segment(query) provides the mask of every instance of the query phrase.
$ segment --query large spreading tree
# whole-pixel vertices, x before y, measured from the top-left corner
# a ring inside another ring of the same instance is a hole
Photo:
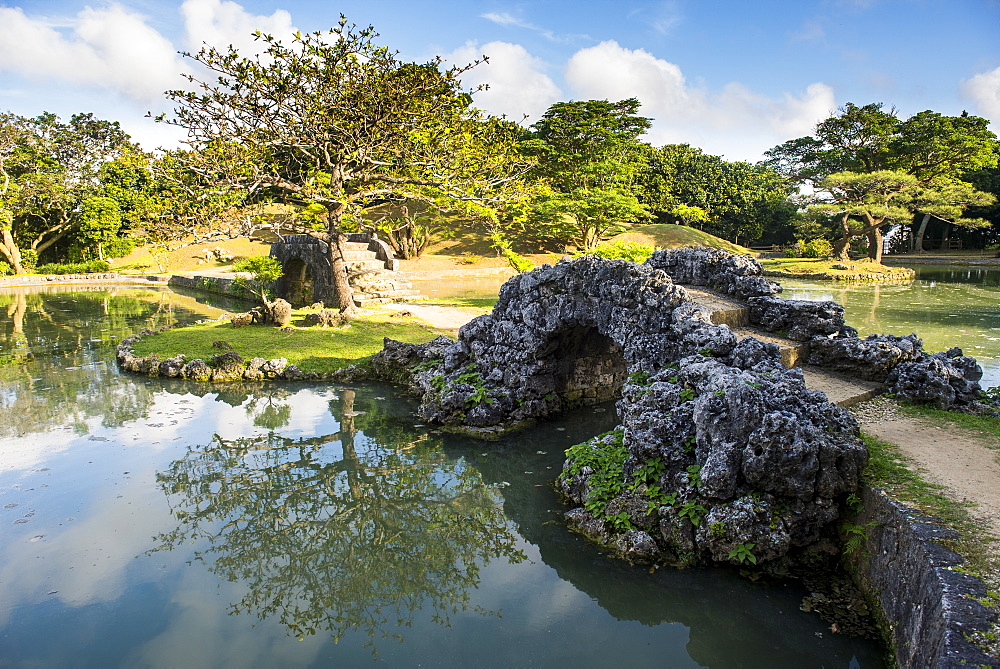
[[[769,167],[741,162],[729,162],[686,144],[670,144],[658,148],[648,147],[648,163],[639,178],[642,188],[640,198],[649,207],[658,222],[680,222],[686,225],[697,223],[699,228],[736,243],[746,243],[759,239],[766,229],[774,229],[786,224],[791,215],[787,200],[792,190],[779,174]]]
[[[1000,148],[985,119],[965,114],[953,117],[926,110],[902,121],[893,109],[885,110],[880,102],[859,107],[849,102],[836,114],[818,123],[814,135],[791,140],[767,152],[768,164],[794,183],[809,185],[817,193],[809,209],[836,219],[839,235],[835,243],[838,257],[846,259],[851,238],[862,236],[868,237],[869,258],[880,263],[882,250],[882,230],[889,222],[906,222],[919,215],[923,219],[917,239],[921,239],[928,220],[934,216],[949,223],[973,227],[985,225],[985,221],[964,216],[967,207],[988,205],[993,196],[973,188],[967,177],[976,170],[996,165]]]
[[[444,67],[439,58],[423,64],[400,61],[396,53],[375,43],[376,31],[351,25],[342,16],[339,25],[328,32],[297,33],[289,45],[259,31],[255,36],[263,48],[261,54],[245,57],[233,49],[204,48],[197,54],[185,54],[213,74],[204,81],[191,77],[196,90],[167,92],[177,106],[170,122],[188,129],[188,145],[199,162],[195,166],[206,182],[237,191],[249,199],[269,199],[322,208],[322,224],[302,230],[328,244],[339,310],[350,313],[354,308],[344,257],[345,231],[357,225],[361,211],[378,204],[420,202],[432,207],[490,216],[493,207],[515,196],[523,164],[513,156],[515,133],[508,122],[484,116],[472,107],[470,93],[462,87],[459,77],[470,67]]]
[[[606,233],[623,225],[650,217],[647,209],[637,196],[637,177],[645,165],[644,145],[638,139],[650,126],[650,119],[637,115],[640,104],[636,98],[614,102],[598,100],[555,103],[533,127],[530,135],[523,144],[523,150],[539,160],[532,175],[551,189],[536,198],[532,213],[536,224],[563,241],[570,241],[585,250],[592,250]]]
[[[32,265],[23,259],[28,254],[34,259],[63,245],[92,243],[100,244],[103,237],[96,234],[95,226],[104,225],[109,219],[107,205],[101,215],[97,213],[99,203],[86,201],[100,195],[101,171],[105,164],[136,148],[118,123],[99,119],[88,113],[75,114],[68,122],[62,122],[55,114],[44,113],[34,118],[25,118],[10,114],[0,114],[0,255],[19,274]]]

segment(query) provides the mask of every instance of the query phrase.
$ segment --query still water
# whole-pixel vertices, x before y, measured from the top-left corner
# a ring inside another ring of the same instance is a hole
[[[924,350],[932,353],[956,346],[961,347],[966,355],[975,357],[984,369],[983,387],[1000,386],[1000,268],[985,268],[942,266],[916,266],[916,280],[892,285],[847,284],[843,282],[797,281],[782,279],[783,297],[795,299],[833,300],[845,306],[847,323],[858,329],[861,336],[877,333],[899,335],[918,334],[924,341]]]
[[[219,310],[174,292],[106,287],[69,294],[10,289],[0,294],[0,630],[0,666],[357,666],[379,661],[386,666],[880,667],[877,645],[831,633],[821,619],[798,610],[804,593],[797,585],[754,583],[726,570],[655,571],[614,560],[564,528],[559,501],[548,484],[560,470],[563,448],[614,426],[614,405],[586,409],[491,445],[452,437],[413,421],[414,402],[386,386],[275,383],[228,387],[122,375],[112,361],[118,339],[146,327],[216,315]]]

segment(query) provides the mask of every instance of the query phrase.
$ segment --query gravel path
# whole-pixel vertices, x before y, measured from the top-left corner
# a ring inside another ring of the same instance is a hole
[[[881,397],[858,405],[852,410],[865,432],[895,445],[919,467],[927,480],[945,486],[947,494],[955,500],[976,504],[969,512],[975,517],[985,522],[995,536],[1000,537],[1000,464],[997,459],[1000,446],[987,438],[955,426],[938,426],[926,420],[906,416],[897,411],[892,400]]]

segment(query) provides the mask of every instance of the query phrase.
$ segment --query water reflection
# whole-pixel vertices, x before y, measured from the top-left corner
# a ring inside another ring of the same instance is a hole
[[[778,666],[878,666],[876,645],[829,634],[828,625],[798,609],[803,593],[793,586],[751,584],[729,571],[657,571],[627,565],[566,530],[551,482],[561,466],[563,448],[614,426],[614,406],[595,407],[544,423],[495,445],[455,438],[413,423],[414,402],[385,387],[286,383],[217,386],[181,380],[120,375],[113,361],[113,339],[170,319],[194,320],[202,307],[153,292],[128,303],[133,294],[25,295],[20,327],[30,354],[0,371],[0,639],[0,666],[197,666],[211,661],[234,666],[352,666],[370,663],[373,643],[386,665],[485,666],[543,665]],[[0,334],[11,335],[14,327],[1,309]],[[179,300],[161,310],[159,300]],[[382,638],[405,635],[400,644]]]
[[[76,434],[86,434],[94,417],[105,427],[116,427],[144,416],[152,401],[152,389],[144,383],[119,379],[108,354],[118,340],[144,328],[153,328],[220,312],[209,308],[191,311],[191,300],[170,291],[89,285],[71,293],[61,286],[32,286],[6,289],[0,295],[0,311],[8,317],[0,323],[0,436],[24,436],[31,432],[71,427]]]
[[[959,345],[965,354],[975,357],[984,368],[983,387],[1000,385],[1000,269],[965,268],[916,266],[917,276],[915,281],[896,284],[853,284],[841,282],[806,281],[783,279],[784,297],[816,300],[831,299],[845,306],[847,322],[865,336],[875,333],[905,335],[915,332],[924,340],[924,349],[931,353]]]
[[[296,440],[274,433],[226,440],[217,434],[207,445],[191,448],[157,477],[179,526],[157,537],[156,552],[196,543],[196,559],[226,581],[241,581],[248,593],[230,606],[230,613],[277,619],[297,638],[327,631],[336,642],[347,632],[362,632],[375,653],[375,641],[385,638],[404,639],[401,630],[412,625],[415,613],[427,607],[434,621],[447,627],[453,615],[470,607],[470,591],[479,586],[481,568],[499,557],[512,564],[524,559],[502,510],[496,489],[484,483],[479,472],[461,459],[449,459],[426,433],[404,442],[382,443],[361,432],[355,421],[379,419],[377,404],[362,414],[355,407],[355,390],[343,390],[331,408],[341,420],[338,432]],[[265,404],[270,416],[288,416],[272,394]],[[248,414],[254,413],[258,397],[246,402]]]

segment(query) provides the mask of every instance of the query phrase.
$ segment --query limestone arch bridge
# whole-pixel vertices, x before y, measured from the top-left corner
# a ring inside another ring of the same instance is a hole
[[[585,256],[514,277],[503,286],[493,312],[466,323],[456,341],[443,337],[419,346],[387,340],[384,350],[346,375],[403,383],[421,397],[420,418],[448,429],[489,438],[579,404],[608,398],[620,392],[618,429],[569,454],[558,486],[576,507],[566,517],[577,530],[634,558],[682,564],[783,560],[812,549],[829,533],[849,494],[855,491],[867,457],[855,419],[820,392],[807,389],[801,369],[784,367],[778,345],[754,336],[739,337],[729,326],[712,324],[710,309],[692,301],[677,279],[749,303],[750,323],[776,330],[809,345],[822,360],[864,370],[869,379],[893,382],[892,375],[909,366],[918,372],[950,368],[933,382],[950,386],[953,395],[974,391],[975,361],[950,354],[923,355],[917,337],[860,338],[843,321],[843,308],[833,303],[802,302],[775,297],[781,287],[762,276],[757,261],[706,248],[659,251],[644,265]]]

